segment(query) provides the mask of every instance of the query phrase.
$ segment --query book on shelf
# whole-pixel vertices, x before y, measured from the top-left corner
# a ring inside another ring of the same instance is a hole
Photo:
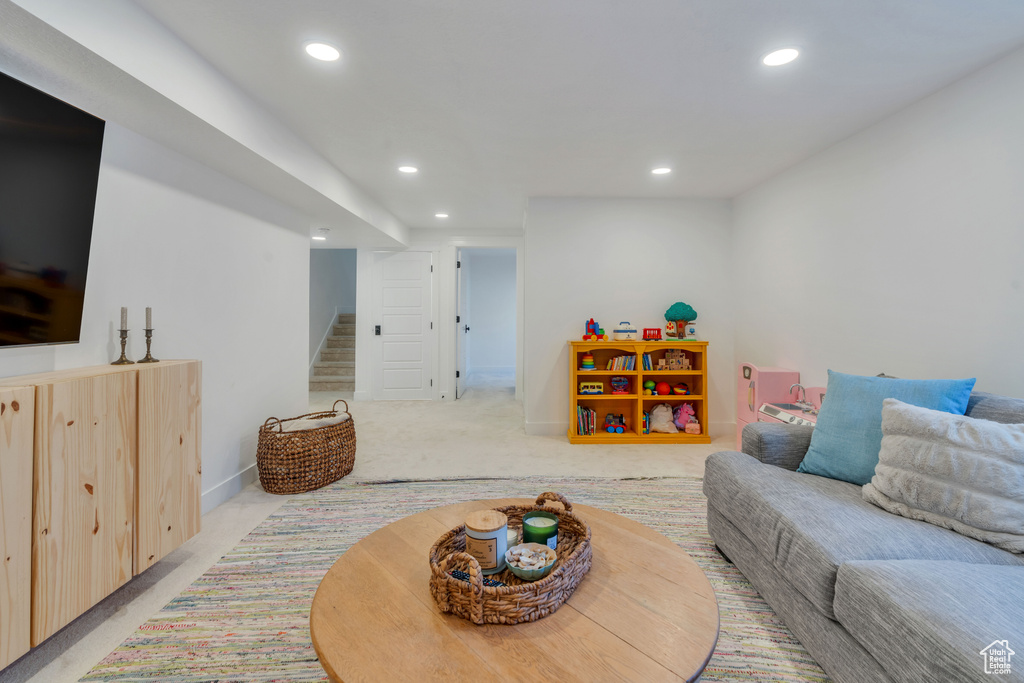
[[[613,371],[631,371],[635,370],[636,362],[636,355],[623,355],[610,358],[605,369]]]
[[[592,409],[582,406],[577,406],[577,433],[580,435],[594,435],[596,431],[596,411]]]

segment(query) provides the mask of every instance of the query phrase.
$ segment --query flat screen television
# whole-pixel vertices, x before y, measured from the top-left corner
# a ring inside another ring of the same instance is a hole
[[[0,72],[0,346],[70,343],[79,341],[104,129],[104,121]]]

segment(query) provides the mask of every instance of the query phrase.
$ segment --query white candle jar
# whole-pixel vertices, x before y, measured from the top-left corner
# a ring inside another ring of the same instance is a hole
[[[505,569],[505,561],[504,556],[507,549],[507,515],[495,510],[483,510],[468,514],[465,521],[466,529],[466,552],[474,557],[480,565],[482,574],[487,575],[498,573]]]

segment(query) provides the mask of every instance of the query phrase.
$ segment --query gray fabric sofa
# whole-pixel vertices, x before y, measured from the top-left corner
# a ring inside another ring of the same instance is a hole
[[[896,516],[864,501],[858,485],[795,472],[809,444],[813,428],[758,422],[743,429],[743,452],[721,451],[707,458],[703,488],[708,500],[708,531],[719,548],[745,575],[830,676],[840,682],[1024,681],[1024,558],[931,524]],[[1024,423],[1024,400],[974,393],[965,414],[1004,423]],[[1004,641],[1019,654],[1010,658],[1011,674],[986,675],[983,649],[995,641]]]

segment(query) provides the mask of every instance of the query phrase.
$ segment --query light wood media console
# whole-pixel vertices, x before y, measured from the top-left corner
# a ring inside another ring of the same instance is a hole
[[[0,669],[18,658],[200,531],[201,435],[201,361],[181,360],[139,365],[103,366],[0,379],[0,636]]]

